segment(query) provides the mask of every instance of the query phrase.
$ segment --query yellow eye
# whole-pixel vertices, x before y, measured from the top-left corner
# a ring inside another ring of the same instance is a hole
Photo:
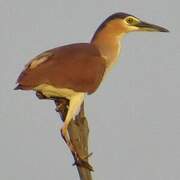
[[[127,18],[126,21],[128,24],[133,24],[134,23],[134,19],[130,17],[131,18]]]
[[[131,25],[135,23],[133,22],[135,22],[133,18],[130,17],[126,19],[126,22]]]

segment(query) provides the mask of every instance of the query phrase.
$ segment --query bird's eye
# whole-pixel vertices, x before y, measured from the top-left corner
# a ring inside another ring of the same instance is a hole
[[[127,18],[126,21],[128,24],[133,24],[134,23],[134,19],[130,17],[131,18]]]

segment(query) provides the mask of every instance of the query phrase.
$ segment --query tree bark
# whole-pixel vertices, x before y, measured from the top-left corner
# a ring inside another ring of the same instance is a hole
[[[94,170],[90,164],[89,165],[88,158],[91,154],[89,156],[88,149],[88,138],[89,132],[88,123],[84,113],[84,102],[81,107],[80,112],[76,117],[74,121],[73,119],[69,125],[68,131],[70,138],[72,144],[79,155],[83,158],[83,162],[77,162],[76,156],[72,153],[73,156],[75,161],[74,165],[76,165],[80,179],[81,180],[92,180],[91,170],[92,171]],[[64,121],[65,118],[68,110],[68,106],[69,102],[68,100],[64,98],[60,98],[55,100],[56,107],[56,111],[60,114],[62,120]]]

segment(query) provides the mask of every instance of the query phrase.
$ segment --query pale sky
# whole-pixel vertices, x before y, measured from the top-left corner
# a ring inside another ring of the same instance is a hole
[[[0,0],[0,44],[1,50],[0,73],[1,89],[0,98],[1,102],[0,115],[0,180],[58,180],[63,179],[67,180],[78,179],[76,168],[72,166],[73,160],[57,129],[63,125],[55,109],[53,102],[47,101],[41,101],[36,98],[33,92],[14,91],[16,78],[30,59],[45,50],[66,44],[77,42],[88,42],[96,29],[106,17],[115,12],[124,12],[132,14],[146,21],[160,25],[169,29],[172,33],[131,33],[124,38],[120,60],[94,95],[88,96],[85,103],[86,113],[89,120],[90,132],[90,150],[93,154],[91,162],[95,170],[93,174],[94,179],[99,180],[119,179],[124,180],[180,180],[180,77],[180,46],[179,1],[159,0],[144,1],[140,0],[113,0],[109,1],[105,0],[98,1],[94,0],[89,1],[83,0],[70,1],[66,0],[41,0],[37,1],[11,0]]]

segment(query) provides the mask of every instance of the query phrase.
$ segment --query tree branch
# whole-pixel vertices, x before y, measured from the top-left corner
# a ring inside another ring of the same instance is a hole
[[[71,141],[71,142],[79,155],[83,158],[84,161],[82,162],[78,162],[75,155],[72,153],[73,156],[75,161],[74,165],[76,165],[77,169],[79,174],[80,180],[92,180],[91,171],[93,171],[92,166],[90,166],[88,162],[88,157],[90,156],[88,153],[88,138],[89,132],[88,123],[84,113],[84,102],[81,107],[80,112],[76,117],[76,119],[72,121],[71,122],[69,125],[68,131]],[[64,98],[59,98],[61,99],[55,99],[56,109],[56,110],[60,115],[62,120],[64,121],[65,118],[68,110],[68,106],[69,102],[68,100]]]

